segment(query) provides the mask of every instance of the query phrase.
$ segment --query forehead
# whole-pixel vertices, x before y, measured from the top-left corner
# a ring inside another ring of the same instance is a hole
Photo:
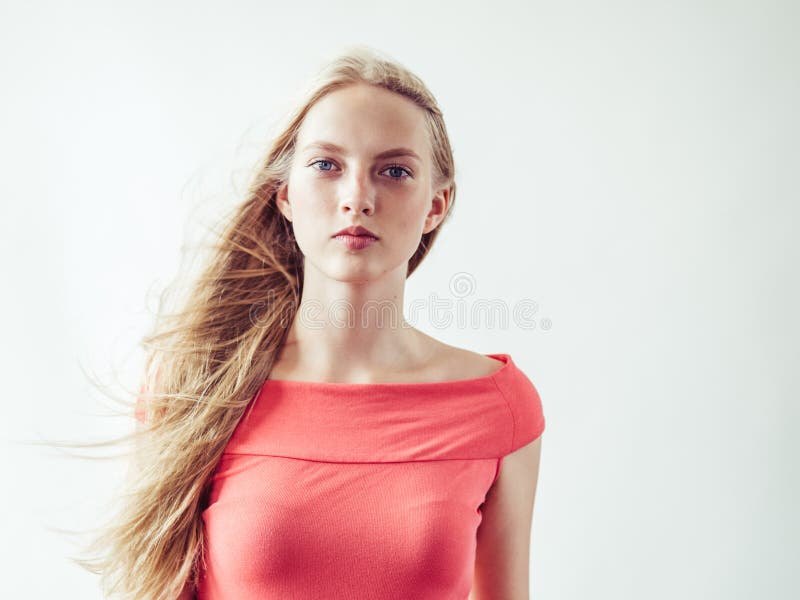
[[[424,110],[408,98],[380,87],[364,84],[354,84],[329,93],[314,104],[306,115],[297,135],[297,148],[302,152],[306,145],[319,140],[329,141],[349,151],[375,153],[398,146],[414,149],[422,157],[428,156],[428,135],[425,125]]]

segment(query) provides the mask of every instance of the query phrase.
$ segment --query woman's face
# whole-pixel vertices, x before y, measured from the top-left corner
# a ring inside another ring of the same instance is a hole
[[[449,205],[449,189],[433,190],[430,147],[422,109],[405,97],[381,88],[364,84],[354,84],[328,94],[316,103],[307,114],[298,133],[294,159],[288,180],[277,192],[278,209],[291,221],[297,243],[305,257],[307,271],[310,266],[338,281],[363,282],[373,280],[390,271],[401,269],[404,281],[408,261],[417,249],[422,235],[434,229],[443,219]],[[379,238],[362,249],[351,248],[335,236],[342,228],[361,225]]]

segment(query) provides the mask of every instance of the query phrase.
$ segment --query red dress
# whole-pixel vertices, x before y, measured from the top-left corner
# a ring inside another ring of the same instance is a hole
[[[476,533],[482,517],[481,507],[506,455],[539,437],[546,426],[537,389],[507,354],[487,354],[504,364],[490,376],[445,382],[356,384],[267,380],[238,425],[215,471],[208,505],[202,514],[206,530],[206,565],[197,594],[198,600],[372,599],[467,600],[471,589],[476,552]]]

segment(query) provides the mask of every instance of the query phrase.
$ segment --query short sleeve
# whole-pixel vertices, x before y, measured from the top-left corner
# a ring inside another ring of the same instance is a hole
[[[537,389],[527,375],[518,368],[514,368],[509,377],[497,381],[498,386],[506,401],[513,421],[511,438],[508,453],[512,452],[537,439],[543,432],[545,428],[545,421],[541,399]]]

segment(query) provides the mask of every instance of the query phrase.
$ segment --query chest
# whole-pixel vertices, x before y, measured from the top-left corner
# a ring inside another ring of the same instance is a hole
[[[476,532],[481,520],[481,507],[495,473],[495,459],[441,460],[382,463],[328,463],[286,457],[225,454],[215,474],[209,504],[204,511],[208,567],[205,573],[205,597],[227,597],[466,598],[470,589],[475,556]],[[248,592],[238,588],[248,581]]]

